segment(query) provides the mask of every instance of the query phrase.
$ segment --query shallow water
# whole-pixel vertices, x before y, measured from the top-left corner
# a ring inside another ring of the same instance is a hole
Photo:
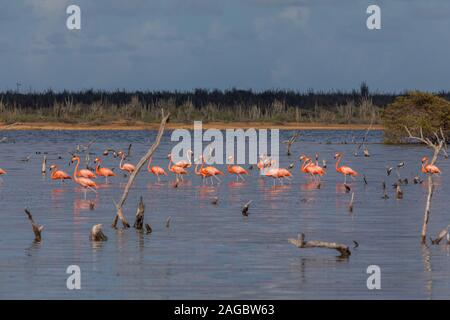
[[[153,232],[147,235],[133,230],[114,230],[109,227],[114,216],[113,199],[118,200],[127,180],[122,175],[112,178],[107,186],[102,184],[97,195],[88,192],[88,200],[84,201],[83,192],[73,182],[59,183],[39,174],[43,155],[35,152],[48,152],[48,161],[71,173],[69,151],[96,138],[91,151],[99,155],[106,147],[125,148],[133,142],[131,162],[135,163],[151,144],[156,131],[83,132],[26,131],[1,133],[16,142],[0,144],[0,167],[8,171],[0,188],[0,298],[44,298],[131,299],[135,298],[176,299],[282,299],[348,299],[450,299],[450,245],[423,247],[418,243],[427,189],[426,183],[414,185],[411,180],[419,171],[421,157],[431,152],[420,146],[393,146],[381,144],[382,133],[374,130],[369,136],[371,158],[352,156],[356,145],[342,142],[360,141],[365,132],[353,131],[305,131],[294,148],[294,156],[285,157],[282,149],[281,165],[286,166],[298,158],[299,153],[312,154],[317,152],[328,161],[328,170],[319,190],[300,172],[296,162],[292,184],[274,187],[271,180],[261,179],[254,169],[245,183],[236,185],[233,177],[226,175],[219,186],[202,186],[201,179],[191,173],[178,188],[172,188],[173,176],[163,178],[161,184],[155,184],[155,178],[144,170],[140,174],[125,207],[125,213],[132,225],[139,196],[143,196],[146,204],[145,221],[152,226]],[[428,231],[433,237],[450,222],[449,197],[450,162],[441,159],[438,164],[444,173],[435,179],[436,185]],[[350,195],[343,190],[343,178],[334,171],[333,155],[337,151],[344,153],[344,162],[366,176],[369,185],[363,183],[361,176],[351,185],[355,195],[354,211],[350,214],[347,207]],[[347,259],[340,259],[334,250],[318,249],[298,249],[286,241],[301,232],[309,239],[341,242],[351,245],[352,255]],[[395,172],[387,178],[385,167],[406,160],[406,166],[399,172],[411,182],[403,187],[404,199],[397,200],[391,185],[396,179]],[[41,244],[34,244],[31,227],[23,211],[24,207],[30,207],[37,223],[45,225]],[[81,269],[81,290],[67,290],[66,284],[68,265],[79,265]],[[378,265],[381,269],[381,290],[367,290],[368,265]],[[154,163],[166,167],[166,156],[173,144],[167,131],[154,158]],[[91,226],[101,222],[109,239],[103,243],[91,243],[88,238]],[[249,217],[243,217],[240,211],[242,204],[252,199]],[[103,157],[105,167],[118,167],[117,159]],[[385,179],[390,199],[382,200],[381,184]],[[217,195],[221,199],[218,206],[210,205],[211,198]],[[283,140],[293,133],[287,131],[281,133]],[[95,210],[90,210],[89,201],[95,201]],[[165,226],[168,216],[172,218],[169,229]],[[30,154],[31,161],[19,161]],[[359,248],[353,248],[353,239],[359,243]]]

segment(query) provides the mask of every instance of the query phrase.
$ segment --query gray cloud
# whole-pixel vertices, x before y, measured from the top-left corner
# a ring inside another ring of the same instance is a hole
[[[365,26],[367,5],[372,1],[360,1],[304,0],[156,0],[152,1],[138,0],[126,2],[121,0],[79,1],[52,0],[32,1],[7,1],[0,12],[0,67],[5,70],[0,77],[1,89],[14,88],[16,81],[23,83],[23,88],[46,89],[116,88],[137,89],[189,89],[197,87],[218,88],[242,87],[259,89],[274,88],[309,89],[352,89],[365,79],[373,89],[393,91],[411,88],[434,90],[447,89],[450,82],[449,62],[450,44],[445,38],[450,26],[450,4],[439,0],[422,1],[416,0],[378,1],[382,9],[382,31],[369,31]],[[70,31],[65,28],[66,6],[72,3],[80,4],[82,11],[82,31]]]

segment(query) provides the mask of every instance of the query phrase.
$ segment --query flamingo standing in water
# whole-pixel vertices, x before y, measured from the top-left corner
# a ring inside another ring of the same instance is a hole
[[[336,153],[334,157],[337,160],[336,163],[335,167],[337,172],[343,174],[344,176],[344,184],[346,183],[346,179],[347,175],[349,175],[353,178],[359,174],[354,170],[351,168],[347,166],[343,166],[339,167],[339,164],[341,160],[342,156],[342,154],[338,153]]]
[[[304,171],[305,172],[309,173],[312,177],[317,178],[320,182],[320,177],[321,177],[326,173],[323,167],[319,166],[318,163],[318,154],[316,154],[316,161],[317,162],[313,163],[311,158],[306,158],[306,165],[304,161],[304,165],[302,166]]]
[[[59,180],[62,182],[67,179],[71,179],[70,175],[69,175],[65,172],[61,170],[58,170],[57,166],[55,165],[51,165],[50,167],[51,175],[51,179],[54,180]]]
[[[123,162],[125,158],[125,153],[122,151],[120,151],[116,154],[121,157],[121,162],[120,160],[119,166],[120,170],[130,173],[134,172],[135,170],[135,166],[129,163],[123,163]]]
[[[240,166],[236,165],[230,166],[232,165],[228,164],[227,167],[228,172],[231,174],[235,174],[236,176],[236,180],[237,182],[240,177],[244,182],[245,180],[242,176],[243,174],[248,175],[248,174],[247,170],[246,170]],[[233,161],[233,156],[231,156],[227,158],[231,161]]]
[[[428,164],[429,160],[429,158],[425,156],[425,157],[422,158],[422,172],[426,174],[439,174],[441,173],[440,169],[436,166],[431,164]]]
[[[224,173],[216,168],[212,166],[206,166],[208,167],[204,168],[210,175],[210,176],[215,178],[218,182],[222,182],[221,181],[217,176],[218,175],[224,175]],[[203,160],[203,157],[202,158]],[[212,181],[212,178],[211,179]]]
[[[168,158],[169,158],[168,169],[170,172],[174,173],[176,177],[176,181],[178,182],[179,180],[183,181],[182,175],[184,175],[188,173],[183,167],[179,166],[178,166],[172,162],[172,155],[170,154],[169,153]]]
[[[76,161],[77,163],[74,172],[73,180],[82,187],[84,188],[84,197],[86,200],[86,195],[87,189],[91,190],[97,193],[96,189],[97,187],[96,183],[90,179],[89,178],[79,177],[78,174],[78,170],[80,162],[80,158],[77,156],[73,156],[71,160],[72,163]]]
[[[275,186],[275,180],[275,179],[279,180],[281,184],[283,184],[282,179],[286,178],[286,179],[290,180],[290,178],[292,175],[290,171],[284,168],[270,168],[265,172],[265,176],[271,177],[274,179],[273,181]],[[276,160],[270,160],[269,168],[275,165],[276,164]]]
[[[80,169],[79,171],[78,169],[77,176],[79,177],[81,177],[85,178],[92,179],[96,178],[96,175],[91,171],[87,169]]]
[[[158,182],[160,182],[160,175],[166,175],[167,177],[167,174],[163,168],[158,166],[150,166],[152,161],[152,157],[150,157],[149,161],[148,159],[148,164],[147,168],[148,172],[149,172],[157,176]]]
[[[115,176],[117,175],[110,169],[105,167],[100,167],[102,160],[98,157],[97,157],[94,162],[95,163],[97,164],[96,169],[95,168],[97,176],[101,176],[105,177],[105,180],[106,184],[108,184],[108,177]]]
[[[187,155],[187,160],[182,160],[175,163],[174,164],[175,166],[180,167],[184,169],[190,168],[192,165],[191,158],[193,154],[193,151],[190,149],[188,149],[186,153]],[[172,158],[172,153],[168,154],[168,158]]]
[[[205,185],[205,180],[209,177],[211,177],[210,171],[209,173],[204,166],[203,156],[202,155],[198,158],[201,160],[202,160],[200,169],[198,169],[198,167],[200,164],[198,161],[194,169],[194,171],[196,175],[202,176],[203,185],[204,183]]]
[[[282,185],[283,183],[281,179],[285,178],[289,179],[290,175],[291,177],[292,175],[289,171],[289,170],[282,168],[270,168],[265,174],[265,176],[274,178],[273,183],[275,186],[275,180],[279,180]]]

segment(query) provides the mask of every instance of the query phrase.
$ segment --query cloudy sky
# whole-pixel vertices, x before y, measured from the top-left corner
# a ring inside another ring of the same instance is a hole
[[[397,91],[405,89],[450,90],[450,1],[438,0],[233,0],[111,0],[107,1],[73,0],[33,0],[11,1],[2,0],[0,10],[0,90],[15,89],[17,81],[22,84],[21,90],[68,89],[75,90],[88,88],[105,89],[171,89],[214,88],[225,89],[233,87],[261,90],[275,88],[305,90],[353,89],[364,79],[371,88],[383,91]],[[373,31],[366,29],[366,10],[369,4],[378,4],[382,11],[382,30]],[[81,6],[81,31],[71,31],[66,28],[66,6],[73,4]]]

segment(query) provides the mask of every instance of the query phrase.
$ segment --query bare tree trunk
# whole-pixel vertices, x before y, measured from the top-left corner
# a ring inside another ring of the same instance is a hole
[[[134,228],[138,230],[142,230],[143,228],[144,217],[145,207],[142,196],[141,195],[137,210],[134,224]]]
[[[119,218],[121,220],[124,228],[129,228],[130,226],[127,221],[123,213],[122,208],[126,201],[127,197],[136,177],[144,165],[154,153],[159,145],[167,122],[171,114],[164,115],[164,110],[162,110],[162,118],[158,133],[155,141],[151,147],[148,151],[140,160],[136,166],[135,171],[132,172],[126,185],[122,196],[120,200],[116,205],[117,213],[111,226],[116,229]]]
[[[408,134],[409,138],[414,140],[419,141],[425,144],[434,151],[430,164],[433,165],[435,164],[441,151],[443,152],[446,157],[448,156],[447,151],[447,147],[446,138],[441,128],[439,132],[434,132],[435,142],[434,142],[429,138],[423,136],[423,130],[420,126],[419,130],[420,136],[414,136],[409,129],[405,125],[405,129]],[[424,245],[426,242],[427,227],[430,216],[431,201],[432,199],[434,188],[432,173],[428,173],[428,192],[424,215],[422,228],[421,235],[421,241]]]
[[[423,223],[421,234],[421,241],[422,243],[426,243],[426,241],[427,227],[430,215],[431,204],[434,188],[433,182],[432,175],[428,175],[428,192],[425,210],[424,214]]]
[[[300,132],[296,132],[289,140],[283,141],[283,143],[287,144],[287,156],[290,156],[291,154],[291,150],[292,144],[296,141],[300,134],[298,133]]]

